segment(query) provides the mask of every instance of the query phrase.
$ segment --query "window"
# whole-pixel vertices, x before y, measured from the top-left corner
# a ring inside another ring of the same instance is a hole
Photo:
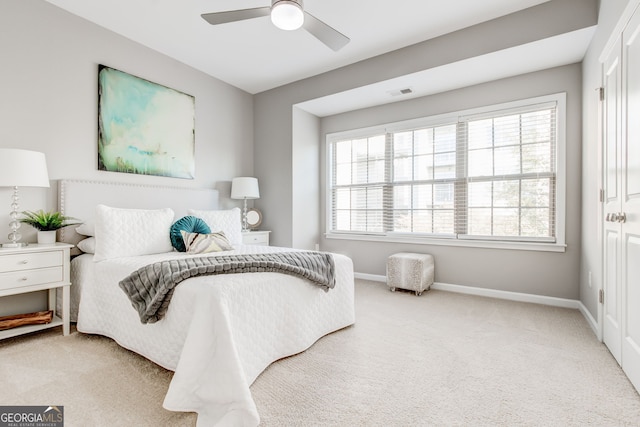
[[[564,225],[561,220],[564,206],[564,170],[561,166],[564,153],[564,93],[462,112],[328,135],[328,206],[327,225],[328,237],[361,238],[401,241],[442,239],[469,242],[520,242],[564,245]]]

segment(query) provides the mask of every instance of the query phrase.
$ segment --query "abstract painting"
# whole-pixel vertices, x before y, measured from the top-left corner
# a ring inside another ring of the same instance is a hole
[[[100,64],[98,76],[99,87],[98,126],[98,170],[191,179],[195,177],[195,100],[192,96]]]

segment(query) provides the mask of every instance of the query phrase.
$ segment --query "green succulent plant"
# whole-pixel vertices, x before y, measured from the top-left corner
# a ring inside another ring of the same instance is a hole
[[[52,212],[44,212],[42,209],[37,211],[26,211],[22,212],[23,218],[20,218],[19,221],[29,225],[40,231],[53,231],[71,225],[80,223],[76,218],[65,216],[56,211]]]

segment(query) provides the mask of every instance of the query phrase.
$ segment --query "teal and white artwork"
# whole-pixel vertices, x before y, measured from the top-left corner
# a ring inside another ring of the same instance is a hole
[[[99,109],[98,170],[191,179],[195,177],[195,100],[192,96],[100,64],[98,77],[99,83]]]

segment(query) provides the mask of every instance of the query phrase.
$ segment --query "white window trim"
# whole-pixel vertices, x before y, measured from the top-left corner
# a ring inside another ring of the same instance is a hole
[[[465,110],[421,118],[351,130],[326,134],[326,158],[327,172],[325,198],[326,202],[325,235],[326,239],[337,239],[357,241],[385,242],[464,247],[555,252],[566,252],[566,135],[566,92],[548,95]],[[331,171],[330,148],[332,143],[340,140],[388,132],[396,132],[434,124],[453,119],[457,121],[460,116],[465,117],[486,114],[496,110],[511,109],[551,102],[557,102],[557,118],[556,129],[557,133],[556,158],[556,204],[555,213],[556,235],[555,242],[513,241],[502,238],[498,241],[493,239],[458,239],[454,237],[438,237],[396,233],[334,232],[329,231],[331,227],[332,198],[330,188]]]

